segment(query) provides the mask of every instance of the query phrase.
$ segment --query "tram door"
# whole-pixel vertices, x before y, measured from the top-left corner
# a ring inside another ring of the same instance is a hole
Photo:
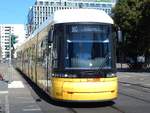
[[[51,91],[50,93],[51,89],[52,84],[51,86],[52,82],[51,84],[52,74],[52,58],[53,44],[52,42],[53,38],[53,26],[51,26],[50,31],[48,33],[48,38],[47,36],[48,40],[47,43],[48,41],[47,48],[47,54],[48,58],[47,69],[47,90],[49,93],[50,95]]]
[[[48,55],[47,59],[48,57],[47,70],[47,90],[50,94],[51,83],[52,71],[52,46],[50,44],[48,47]]]

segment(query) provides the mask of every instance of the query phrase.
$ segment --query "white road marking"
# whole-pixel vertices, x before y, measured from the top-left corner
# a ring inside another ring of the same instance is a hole
[[[15,81],[11,82],[9,85],[8,83],[8,88],[24,88],[23,82],[21,81]]]
[[[0,94],[8,94],[8,91],[0,91]]]
[[[41,111],[41,109],[40,108],[37,108],[33,109],[23,109],[23,111]]]

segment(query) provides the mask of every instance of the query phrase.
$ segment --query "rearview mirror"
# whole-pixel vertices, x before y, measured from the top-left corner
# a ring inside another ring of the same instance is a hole
[[[51,27],[48,34],[48,43],[52,43],[53,41],[53,37],[54,27],[52,25]]]

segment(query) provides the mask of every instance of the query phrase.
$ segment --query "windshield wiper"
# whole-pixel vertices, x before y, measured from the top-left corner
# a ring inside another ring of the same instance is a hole
[[[100,65],[98,69],[98,74],[99,72],[100,71],[101,71],[108,61],[110,58],[111,60],[111,54],[109,52],[104,58],[104,59]]]

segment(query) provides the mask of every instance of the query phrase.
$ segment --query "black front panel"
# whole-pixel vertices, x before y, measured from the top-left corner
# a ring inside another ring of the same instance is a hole
[[[73,23],[71,24],[56,24],[54,27],[54,32],[53,53],[53,66],[54,72],[65,73],[76,73],[80,75],[85,72],[90,73],[90,75],[94,74],[95,75],[98,73],[107,73],[112,71],[115,70],[114,64],[115,62],[113,55],[114,55],[113,50],[113,46],[112,35],[111,26],[110,24],[84,23]]]

